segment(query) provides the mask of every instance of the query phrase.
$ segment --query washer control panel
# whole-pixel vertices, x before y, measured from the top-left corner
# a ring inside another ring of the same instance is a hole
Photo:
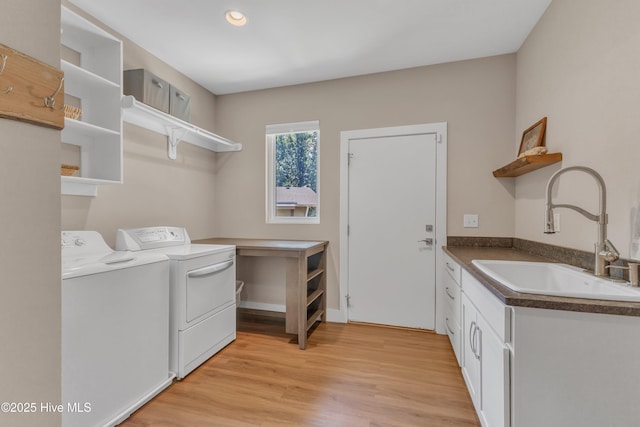
[[[142,250],[190,244],[191,242],[185,228],[179,227],[144,227],[146,228],[124,229],[119,229],[116,238],[116,250]]]
[[[63,256],[76,256],[97,253],[108,253],[112,251],[98,232],[92,231],[61,231],[61,247]]]

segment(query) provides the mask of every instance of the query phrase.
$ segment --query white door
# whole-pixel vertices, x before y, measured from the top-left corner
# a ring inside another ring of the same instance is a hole
[[[436,247],[434,243],[436,222],[436,167],[437,133],[419,133],[381,136],[349,140],[348,197],[348,318],[355,321],[435,330],[436,279],[435,274]]]

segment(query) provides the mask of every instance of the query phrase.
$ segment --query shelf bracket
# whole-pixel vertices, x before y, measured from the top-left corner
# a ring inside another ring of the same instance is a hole
[[[177,128],[167,128],[168,142],[168,147],[167,145],[168,153],[168,158],[174,160],[177,158],[177,147],[184,137],[187,134],[188,130]]]

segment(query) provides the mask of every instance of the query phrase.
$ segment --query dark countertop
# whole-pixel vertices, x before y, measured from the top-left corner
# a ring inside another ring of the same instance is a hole
[[[559,310],[631,316],[640,316],[640,303],[634,302],[599,300],[539,295],[516,292],[500,284],[483,273],[472,264],[472,260],[476,259],[557,262],[553,260],[529,254],[525,252],[510,248],[452,246],[442,248],[450,256],[506,305],[513,306]]]

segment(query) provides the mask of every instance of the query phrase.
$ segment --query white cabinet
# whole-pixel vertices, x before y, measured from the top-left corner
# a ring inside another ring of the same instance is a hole
[[[97,185],[122,183],[122,118],[120,105],[122,94],[122,45],[121,41],[63,6],[61,12],[61,67],[65,74],[65,104],[81,108],[83,114],[77,119],[65,118],[65,127],[62,132],[63,152],[62,163],[74,164],[80,167],[79,176],[62,176],[62,193],[67,194],[96,196]]]
[[[481,377],[480,376],[480,354],[477,349],[479,340],[477,336],[478,330],[477,322],[478,316],[477,310],[464,294],[462,294],[462,319],[464,335],[462,345],[462,373],[472,400],[477,409],[481,407],[480,394]]]
[[[510,360],[509,349],[488,324],[482,315],[478,315],[477,323],[478,331],[478,352],[480,356],[480,365],[481,381],[480,385],[481,407],[480,417],[485,426],[509,426],[510,380],[509,374]]]
[[[640,406],[637,399],[640,394],[640,341],[637,334],[640,329],[640,317],[520,307],[514,307],[511,386],[512,390],[512,426],[518,427],[558,426],[583,427],[618,426],[640,426]]]
[[[465,271],[462,271],[462,322],[463,326],[462,359],[462,372],[476,410],[484,427],[501,427],[510,425],[509,409],[510,405],[510,352],[504,340],[510,339],[509,310],[484,287]]]
[[[459,365],[462,363],[461,356],[462,333],[461,330],[461,303],[460,298],[461,294],[460,281],[460,274],[461,270],[460,265],[455,262],[445,252],[444,257],[444,268],[446,272],[443,281],[445,306],[444,307],[444,324]]]
[[[636,339],[640,324],[640,317],[513,306],[506,306],[464,268],[460,273],[461,293],[462,374],[483,427],[529,427],[548,426],[589,427],[638,425],[640,410],[637,400],[640,390],[640,340]]]

